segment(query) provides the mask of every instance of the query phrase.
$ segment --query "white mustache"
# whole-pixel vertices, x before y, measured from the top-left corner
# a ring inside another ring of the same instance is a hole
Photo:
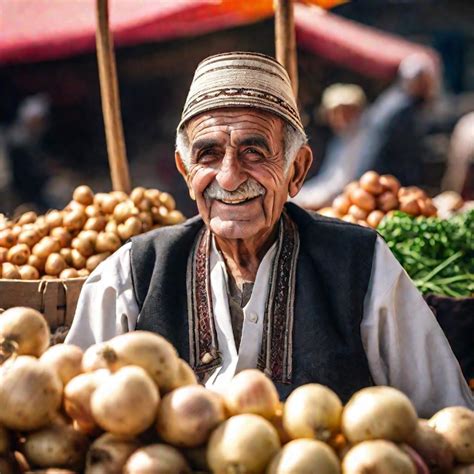
[[[254,198],[265,194],[265,188],[252,178],[248,178],[245,182],[240,185],[235,191],[228,191],[224,189],[214,180],[204,191],[204,197],[207,199],[230,200],[245,200]]]

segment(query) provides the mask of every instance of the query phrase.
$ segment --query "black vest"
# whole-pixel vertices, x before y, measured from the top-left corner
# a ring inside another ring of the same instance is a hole
[[[287,204],[286,208],[289,215],[297,225],[300,239],[300,249],[297,263],[294,326],[293,333],[293,371],[291,384],[276,384],[282,400],[295,388],[303,384],[314,382],[329,386],[345,401],[358,389],[372,384],[368,363],[361,339],[360,330],[364,300],[370,278],[376,237],[376,233],[366,228],[307,212],[292,204]],[[131,262],[134,291],[140,311],[136,329],[147,330],[161,334],[174,345],[183,359],[189,360],[186,274],[188,257],[196,237],[204,223],[198,216],[180,225],[158,229],[132,239]]]

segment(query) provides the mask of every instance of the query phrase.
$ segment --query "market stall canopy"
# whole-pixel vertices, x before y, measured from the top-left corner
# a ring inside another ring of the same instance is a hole
[[[95,0],[0,0],[0,64],[41,61],[67,57],[77,54],[93,51],[95,47]],[[115,45],[120,46],[192,36],[258,21],[273,15],[273,0],[254,0],[250,2],[237,2],[233,0],[110,0],[110,19]],[[410,53],[424,51],[436,59],[436,53],[429,49],[345,19],[312,5],[296,4],[295,17],[298,45],[332,61],[370,76],[381,77],[392,77],[400,60]],[[339,0],[306,0],[306,2],[329,8],[343,2]]]
[[[406,40],[398,36],[387,33],[335,15],[317,7],[309,7],[305,5],[295,5],[295,19],[297,40],[298,46],[320,56],[367,76],[389,79],[395,75],[400,61],[407,56],[413,54],[423,54],[432,60],[435,70],[440,71],[440,60],[438,54],[432,49]]]

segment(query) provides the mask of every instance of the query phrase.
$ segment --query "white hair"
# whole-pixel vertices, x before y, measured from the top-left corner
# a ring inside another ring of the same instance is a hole
[[[283,136],[284,148],[285,173],[288,171],[300,148],[307,143],[307,138],[305,134],[298,130],[285,121],[284,130],[284,138]],[[177,133],[176,140],[176,149],[180,155],[186,168],[189,169],[191,162],[191,149],[186,127],[182,127]]]

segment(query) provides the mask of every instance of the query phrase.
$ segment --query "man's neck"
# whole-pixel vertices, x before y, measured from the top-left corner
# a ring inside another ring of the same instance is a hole
[[[278,222],[272,230],[261,236],[257,236],[252,239],[222,239],[216,235],[215,238],[217,246],[222,253],[228,270],[239,287],[242,287],[244,282],[254,282],[261,261],[268,250],[277,238],[278,232]]]

